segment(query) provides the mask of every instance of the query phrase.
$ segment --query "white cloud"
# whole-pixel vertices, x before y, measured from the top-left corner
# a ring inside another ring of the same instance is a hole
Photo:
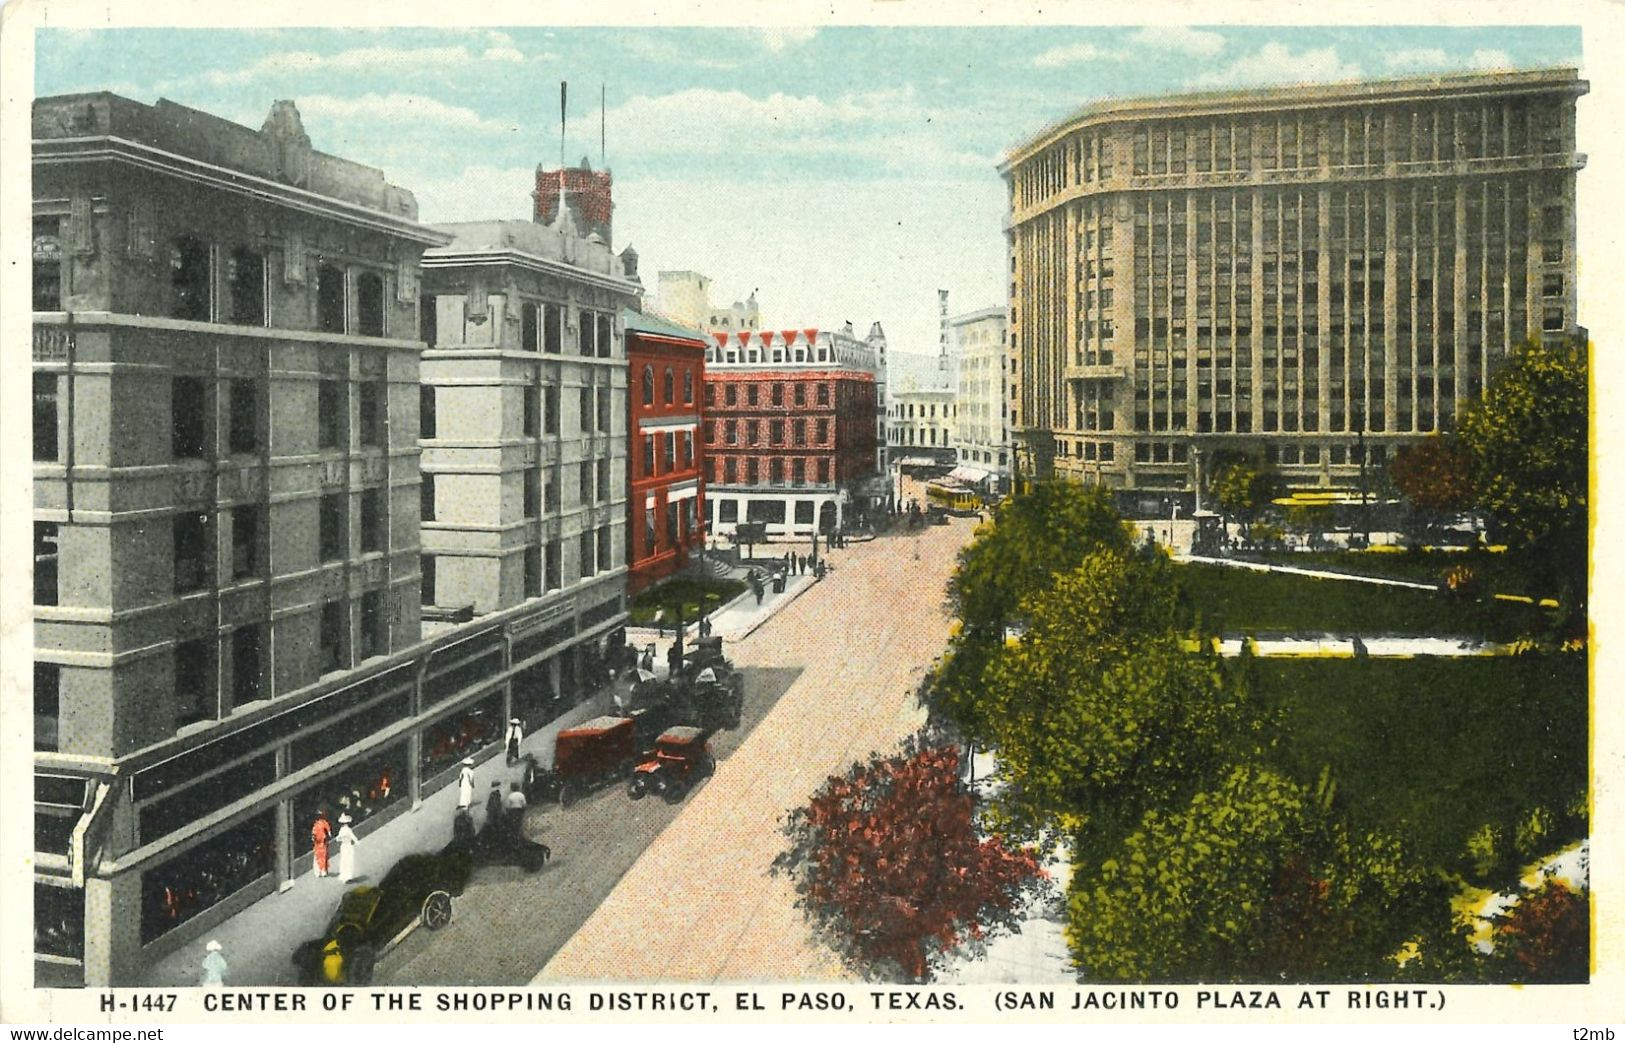
[[[1040,53],[1033,58],[1031,64],[1041,68],[1057,68],[1094,61],[1107,60],[1108,56],[1093,44],[1085,42],[1056,46]]]
[[[646,153],[768,149],[803,152],[810,148],[825,149],[829,144],[812,136],[836,128],[848,128],[852,133],[901,131],[923,127],[930,117],[917,103],[913,90],[888,90],[844,95],[828,101],[814,95],[772,94],[758,99],[738,90],[691,88],[664,95],[632,97],[608,113],[612,139]]]
[[[1129,40],[1131,44],[1159,51],[1178,53],[1202,57],[1214,56],[1224,49],[1227,40],[1219,33],[1182,26],[1147,26],[1131,34]]]
[[[1390,69],[1412,69],[1421,70],[1436,69],[1444,66],[1450,62],[1446,52],[1439,48],[1413,48],[1392,52],[1384,56],[1384,63]]]
[[[1468,59],[1468,67],[1477,70],[1503,70],[1513,68],[1515,63],[1506,51],[1497,49],[1477,49]]]
[[[530,195],[535,186],[535,166],[503,167],[476,165],[454,170],[439,169],[433,176],[398,177],[391,171],[392,180],[408,185],[419,203],[420,220],[430,224],[461,221],[503,219],[528,219],[531,215],[532,202]],[[622,185],[616,184],[617,195],[622,191]]]
[[[409,71],[438,67],[453,67],[479,61],[510,63],[524,62],[525,57],[506,34],[492,33],[486,46],[477,56],[464,45],[411,48],[376,46],[353,48],[326,55],[308,51],[289,51],[274,53],[241,68],[229,70],[210,70],[198,74],[197,79],[212,86],[237,86],[265,78],[320,71],[374,73],[395,69]]]
[[[744,31],[774,54],[783,53],[787,48],[807,43],[817,36],[818,28],[805,26],[785,26],[781,27],[753,27]]]
[[[358,97],[340,97],[329,95],[309,95],[296,98],[296,103],[307,128],[316,130],[318,138],[345,137],[346,125],[366,124],[368,130],[376,130],[375,124],[421,127],[425,125],[483,133],[503,133],[518,129],[499,121],[488,119],[471,109],[447,104],[426,96],[369,93]]]
[[[1242,56],[1223,68],[1196,77],[1187,82],[1192,87],[1220,87],[1261,84],[1289,84],[1307,82],[1325,82],[1354,79],[1362,75],[1359,63],[1341,60],[1334,45],[1294,53],[1288,46],[1271,41],[1252,54]]]

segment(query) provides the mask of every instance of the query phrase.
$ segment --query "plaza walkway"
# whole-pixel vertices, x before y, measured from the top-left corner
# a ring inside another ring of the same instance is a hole
[[[924,722],[915,694],[918,681],[946,643],[950,623],[944,594],[958,548],[970,538],[971,522],[957,521],[904,537],[885,537],[828,553],[835,570],[728,651],[741,667],[800,667],[799,677],[747,739],[691,797],[683,812],[642,855],[588,920],[545,966],[536,981],[647,980],[675,981],[837,980],[849,977],[829,953],[811,940],[790,881],[768,874],[771,861],[786,846],[780,823],[786,811],[802,804],[824,780],[874,751],[887,750]]]

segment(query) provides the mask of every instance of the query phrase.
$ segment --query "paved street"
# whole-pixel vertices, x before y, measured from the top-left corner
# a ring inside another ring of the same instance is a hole
[[[779,828],[784,813],[805,800],[824,779],[873,751],[889,748],[924,721],[914,695],[919,678],[945,645],[949,622],[944,593],[958,547],[968,540],[973,523],[958,521],[856,545],[828,554],[835,570],[729,651],[741,666],[800,670],[798,676],[769,713],[611,890],[608,896],[543,969],[537,980],[834,980],[848,977],[827,952],[812,943],[789,881],[769,876],[767,868],[786,842]]]

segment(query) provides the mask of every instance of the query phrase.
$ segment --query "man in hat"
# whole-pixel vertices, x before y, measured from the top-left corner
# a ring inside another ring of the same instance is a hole
[[[336,838],[340,846],[339,865],[339,874],[342,881],[348,882],[359,876],[355,850],[358,838],[351,828],[352,817],[344,813],[339,819],[340,827]]]
[[[459,776],[458,809],[467,809],[471,807],[474,799],[474,762],[472,758],[464,758]]]
[[[199,987],[212,988],[223,988],[225,976],[229,970],[222,953],[222,946],[219,941],[211,939],[206,946],[206,954],[202,961],[202,973]]]
[[[517,761],[520,756],[520,746],[523,736],[521,719],[517,716],[510,719],[506,738],[507,748],[507,760],[510,765]]]

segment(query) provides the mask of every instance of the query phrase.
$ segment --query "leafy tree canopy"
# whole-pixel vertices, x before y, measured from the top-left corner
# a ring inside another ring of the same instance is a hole
[[[1403,857],[1395,841],[1375,835],[1352,842],[1323,799],[1308,789],[1261,767],[1236,767],[1215,786],[1170,809],[1152,809],[1095,878],[1076,878],[1069,900],[1068,939],[1087,977],[1105,981],[1162,981],[1351,980],[1393,977],[1398,955],[1419,921],[1448,907],[1445,887]]]
[[[1283,484],[1278,473],[1249,459],[1237,459],[1219,465],[1210,479],[1210,491],[1225,513],[1243,521],[1249,520],[1279,495]]]
[[[1454,512],[1463,510],[1473,505],[1475,492],[1472,482],[1472,461],[1453,439],[1435,435],[1420,443],[1400,447],[1388,469],[1389,478],[1400,493],[1417,509],[1432,512]]]
[[[784,827],[792,846],[775,860],[774,871],[791,875],[816,933],[856,971],[874,980],[925,980],[947,955],[963,945],[980,945],[1000,930],[1015,929],[1026,905],[1045,885],[1045,877],[1032,850],[1010,848],[998,837],[982,838],[973,816],[973,797],[959,779],[959,751],[952,746],[925,746],[912,739],[899,754],[855,765],[845,776],[829,778],[807,806],[792,813]]]

